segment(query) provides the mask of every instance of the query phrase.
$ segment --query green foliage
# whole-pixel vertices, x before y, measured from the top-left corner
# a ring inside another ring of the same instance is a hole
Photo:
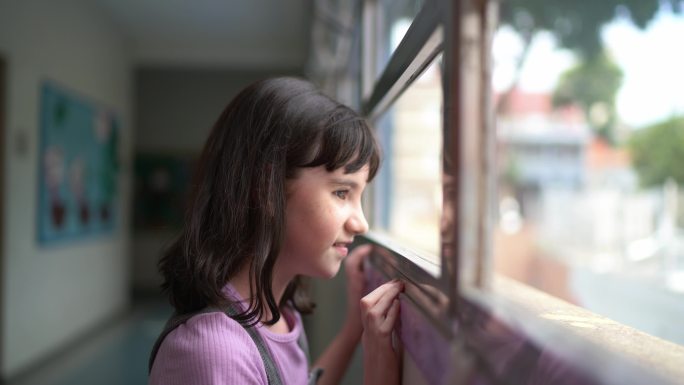
[[[672,178],[680,185],[684,185],[684,117],[677,117],[642,129],[634,133],[628,143],[633,165],[639,177],[640,185],[646,187],[662,185],[667,179]]]
[[[623,73],[619,66],[612,61],[607,55],[601,54],[583,62],[563,73],[553,94],[553,106],[562,106],[574,103],[578,103],[583,110],[590,125],[600,136],[612,143],[612,128],[616,119],[615,101],[616,95],[622,83]]]
[[[537,32],[548,31],[555,37],[561,46],[570,49],[578,55],[580,64],[563,75],[554,94],[554,102],[556,106],[577,102],[582,107],[589,123],[597,134],[613,143],[612,128],[616,120],[615,97],[622,81],[622,71],[605,55],[600,33],[602,27],[619,16],[627,17],[640,28],[645,28],[661,8],[668,8],[677,13],[684,13],[684,1],[678,0],[502,0],[500,10],[501,23],[510,26],[519,33],[524,43],[523,54],[517,67],[522,66],[533,37]],[[502,97],[501,105],[505,105],[506,97]],[[510,90],[515,87],[516,80]]]
[[[670,7],[676,12],[684,12],[684,6],[680,0],[525,0],[503,0],[501,4],[500,18],[503,24],[509,25],[521,34],[526,40],[537,32],[544,30],[551,32],[557,39],[561,45],[574,51],[584,58],[590,58],[598,55],[603,51],[600,35],[601,27],[612,20],[618,15],[628,16],[637,26],[644,28],[655,15],[661,5]]]

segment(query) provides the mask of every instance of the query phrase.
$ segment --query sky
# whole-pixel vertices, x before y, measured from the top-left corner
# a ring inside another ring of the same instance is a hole
[[[627,125],[635,128],[658,122],[678,114],[684,114],[684,15],[673,15],[670,11],[663,9],[657,15],[643,30],[633,25],[630,20],[622,19],[611,22],[602,29],[602,39],[618,65],[622,68],[624,75],[623,84],[618,92],[616,106],[619,117]],[[535,38],[527,60],[523,68],[519,85],[521,89],[532,92],[552,92],[560,74],[572,66],[576,61],[571,51],[558,48],[554,38],[548,33],[540,33]],[[510,85],[515,66],[515,61],[522,49],[522,42],[512,29],[503,26],[496,34],[493,44],[494,71],[493,76],[493,86],[496,91],[504,90]]]

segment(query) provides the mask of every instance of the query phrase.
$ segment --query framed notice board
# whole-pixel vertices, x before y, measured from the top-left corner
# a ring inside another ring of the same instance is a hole
[[[112,110],[84,97],[50,82],[44,82],[41,87],[40,129],[38,186],[37,237],[39,244],[44,245],[79,240],[112,232],[115,227],[119,193],[117,183],[119,171],[118,151],[120,130],[119,121]]]

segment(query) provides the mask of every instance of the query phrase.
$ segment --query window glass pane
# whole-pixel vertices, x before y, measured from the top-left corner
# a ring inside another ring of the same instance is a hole
[[[384,157],[382,169],[376,180],[375,211],[375,231],[380,230],[387,233],[402,245],[414,250],[422,257],[439,266],[440,217],[442,205],[441,169],[442,165],[442,112],[443,98],[440,54],[430,65],[397,100],[389,110],[376,123]]]
[[[387,64],[392,54],[399,44],[407,31],[411,23],[423,6],[424,0],[381,0],[378,24],[382,27],[380,29],[378,56],[378,64],[377,73],[380,74]]]
[[[494,68],[493,81],[497,119],[498,222],[494,232],[494,264],[497,271],[588,309],[661,338],[684,344],[684,239],[684,96],[684,56],[677,48],[684,33],[684,17],[663,6],[653,14],[643,15],[648,21],[643,29],[630,20],[633,9],[617,8],[616,18],[596,29],[602,33],[572,35],[573,31],[594,31],[590,25],[572,24],[597,20],[588,14],[565,17],[571,10],[555,9],[556,20],[544,20],[544,25],[554,26],[554,32],[538,31],[525,40],[526,26],[539,25],[537,11],[520,9],[512,13],[502,12],[502,25],[496,33],[493,45]],[[525,17],[538,23],[523,23]],[[548,7],[562,8],[558,2]]]

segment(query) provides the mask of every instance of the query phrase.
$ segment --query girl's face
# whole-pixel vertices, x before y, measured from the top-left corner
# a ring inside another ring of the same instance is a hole
[[[368,165],[355,172],[344,174],[344,167],[329,173],[324,166],[314,168],[302,168],[295,179],[288,182],[285,218],[285,237],[279,258],[280,268],[293,276],[297,274],[319,277],[330,278],[335,275],[348,251],[348,247],[355,235],[364,233],[369,229],[361,207],[361,198],[368,176]]]

